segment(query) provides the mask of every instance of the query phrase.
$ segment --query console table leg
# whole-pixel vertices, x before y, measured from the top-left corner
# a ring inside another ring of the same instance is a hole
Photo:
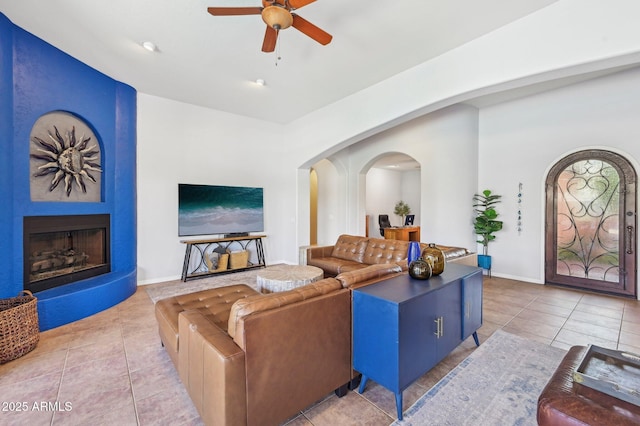
[[[479,338],[478,337],[477,332],[474,332],[473,335],[474,340],[477,346],[480,346]]]
[[[396,405],[398,420],[402,420],[403,419],[402,404],[403,401],[402,392],[400,392],[395,394]]]

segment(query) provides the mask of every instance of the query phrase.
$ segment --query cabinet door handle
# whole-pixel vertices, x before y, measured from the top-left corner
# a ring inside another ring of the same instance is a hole
[[[436,332],[434,333],[437,338],[439,338],[443,336],[443,317],[439,317],[434,320],[434,321],[436,324]]]

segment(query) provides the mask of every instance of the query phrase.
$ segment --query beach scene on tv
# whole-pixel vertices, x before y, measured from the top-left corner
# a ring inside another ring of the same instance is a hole
[[[264,228],[263,195],[263,188],[204,185],[179,184],[179,236],[187,236],[236,233],[262,232]]]

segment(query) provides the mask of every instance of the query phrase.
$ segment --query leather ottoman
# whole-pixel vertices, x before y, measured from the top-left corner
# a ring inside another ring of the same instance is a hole
[[[537,420],[539,425],[596,425],[600,426],[611,425],[619,426],[640,425],[640,407],[598,391],[586,386],[574,383],[573,374],[579,366],[587,350],[585,346],[574,346],[569,351],[560,364],[539,397],[538,401]]]

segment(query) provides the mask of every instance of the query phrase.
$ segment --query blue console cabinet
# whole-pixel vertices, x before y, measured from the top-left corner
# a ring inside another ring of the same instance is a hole
[[[443,274],[427,280],[416,280],[405,274],[354,290],[353,297],[353,357],[354,369],[363,374],[359,392],[363,392],[369,378],[395,393],[398,419],[402,419],[402,391],[433,367],[471,334],[479,345],[476,330],[482,325],[482,269],[464,265],[448,264]]]

